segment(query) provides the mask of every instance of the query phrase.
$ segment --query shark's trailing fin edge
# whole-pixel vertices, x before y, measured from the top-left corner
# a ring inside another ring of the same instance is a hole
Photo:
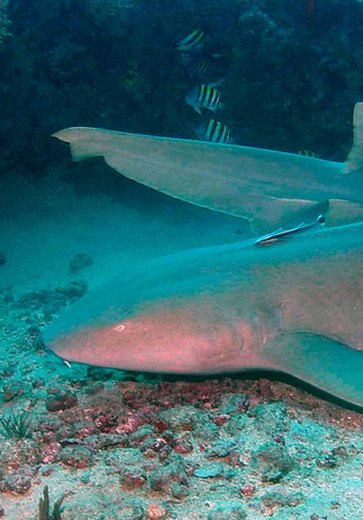
[[[363,352],[349,347],[335,340],[328,337],[306,332],[298,332],[294,333],[284,333],[280,335],[267,345],[264,353],[267,361],[277,370],[287,373],[329,394],[359,407],[363,408]]]
[[[363,169],[363,102],[355,103],[353,118],[353,144],[346,161],[343,170],[344,173],[348,173],[352,171]]]

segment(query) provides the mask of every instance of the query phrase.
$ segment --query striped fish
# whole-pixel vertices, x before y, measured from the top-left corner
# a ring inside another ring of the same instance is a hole
[[[186,71],[190,77],[205,81],[207,77],[210,70],[210,66],[208,60],[201,54],[195,54],[187,52],[180,52],[181,61],[184,66]]]
[[[230,132],[230,128],[222,123],[213,119],[208,120],[210,121],[204,121],[194,129],[195,133],[199,140],[212,142],[215,143],[230,143],[231,139]]]
[[[203,30],[199,28],[197,28],[180,40],[177,44],[177,49],[182,52],[198,52],[203,48],[205,34]]]
[[[193,88],[185,97],[185,101],[201,115],[201,109],[207,109],[215,113],[221,106],[220,99],[220,91],[210,85],[203,84]]]
[[[301,155],[309,157],[315,158],[316,156],[315,152],[311,151],[312,150],[303,149],[298,151],[298,154]]]

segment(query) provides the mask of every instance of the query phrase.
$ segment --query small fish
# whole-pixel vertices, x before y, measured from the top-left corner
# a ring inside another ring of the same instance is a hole
[[[213,119],[208,120],[210,121],[204,121],[194,129],[195,133],[199,140],[203,141],[207,141],[215,143],[230,143],[231,139],[230,132],[230,128],[222,123]]]
[[[216,87],[225,80],[221,79],[225,76],[226,69],[218,61],[203,53],[196,54],[192,53],[182,52],[180,55],[181,61],[188,76],[200,83],[207,84]]]
[[[179,55],[181,56],[181,60],[184,66],[186,71],[190,77],[199,79],[200,80],[204,80],[207,78],[210,67],[208,60],[202,55],[198,55],[191,53],[187,52],[183,52]]]
[[[298,154],[303,156],[315,158],[316,156],[315,152],[311,151],[312,150],[303,149],[298,151]]]
[[[319,226],[323,226],[326,222],[326,217],[329,207],[329,201],[326,200],[318,203],[315,203],[309,208],[299,212],[293,217],[267,234],[260,236],[255,242],[255,246],[270,244],[282,238],[285,239],[285,238]]]
[[[183,52],[199,52],[203,47],[205,34],[203,30],[199,28],[197,28],[180,40],[177,44],[177,50]]]
[[[201,115],[201,109],[207,109],[215,113],[221,106],[220,99],[221,95],[219,90],[210,85],[203,84],[193,88],[185,97],[186,103],[190,105],[197,112]]]

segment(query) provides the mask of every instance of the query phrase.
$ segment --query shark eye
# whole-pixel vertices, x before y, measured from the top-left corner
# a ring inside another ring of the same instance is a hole
[[[113,328],[118,332],[123,332],[121,331],[125,330],[126,326],[122,323],[120,324]]]

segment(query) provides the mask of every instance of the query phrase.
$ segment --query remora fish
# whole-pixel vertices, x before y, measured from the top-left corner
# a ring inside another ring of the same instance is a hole
[[[66,360],[122,369],[183,374],[215,374],[264,369],[284,372],[348,402],[363,407],[363,222],[339,227],[317,228],[293,237],[277,240],[269,245],[256,247],[254,238],[240,243],[196,249],[166,257],[149,263],[127,281],[121,277],[90,293],[63,313],[45,332],[45,343],[57,354]]]
[[[92,157],[102,156],[108,165],[127,177],[169,195],[200,206],[249,219],[255,233],[263,233],[315,202],[331,199],[330,225],[347,223],[363,219],[363,103],[357,103],[354,113],[354,143],[346,163],[339,163],[287,153],[234,145],[140,135],[93,128],[78,127],[65,129],[53,134],[60,140],[71,144],[73,159],[77,161]]]

